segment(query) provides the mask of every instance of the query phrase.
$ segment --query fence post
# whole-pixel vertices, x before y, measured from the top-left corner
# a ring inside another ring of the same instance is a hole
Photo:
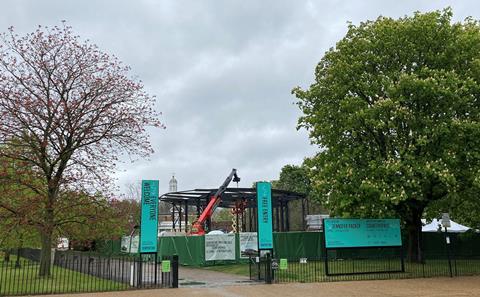
[[[154,284],[156,287],[157,283],[157,279],[158,277],[157,272],[158,268],[157,264],[158,260],[158,255],[159,254],[155,253],[154,260],[155,261],[154,266]]]
[[[267,285],[272,283],[271,275],[271,271],[272,267],[271,268],[272,263],[271,258],[271,254],[269,253],[267,253],[266,266],[265,277]]]
[[[178,255],[173,255],[172,260],[172,288],[178,288],[178,278],[179,274],[178,273],[179,263],[179,259]]]

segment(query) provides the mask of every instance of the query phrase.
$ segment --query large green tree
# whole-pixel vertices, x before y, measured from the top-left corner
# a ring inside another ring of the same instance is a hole
[[[320,147],[320,152],[307,162],[314,175],[313,187],[321,192],[324,204],[333,214],[345,216],[401,217],[409,237],[409,253],[411,260],[421,261],[421,219],[428,207],[442,205],[441,201],[467,201],[478,206],[478,199],[474,193],[478,192],[480,163],[480,27],[477,21],[470,19],[453,24],[451,9],[426,13],[418,13],[398,19],[380,17],[376,20],[349,26],[346,36],[327,52],[316,67],[315,82],[306,91],[296,87],[293,92],[299,100],[298,105],[304,114],[299,120],[299,126],[308,129],[312,141]]]

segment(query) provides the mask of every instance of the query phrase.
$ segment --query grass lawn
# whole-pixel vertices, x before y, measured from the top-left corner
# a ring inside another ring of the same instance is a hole
[[[104,291],[121,290],[128,289],[129,285],[122,283],[108,280],[92,276],[86,274],[55,266],[51,267],[51,276],[47,278],[42,278],[38,277],[39,265],[38,263],[24,259],[20,259],[21,268],[15,268],[16,257],[12,256],[9,262],[0,261],[0,295],[20,295],[35,294],[58,293],[81,292]]]
[[[275,279],[281,282],[310,282],[327,281],[389,279],[412,278],[443,276],[449,276],[450,272],[447,260],[427,260],[425,264],[418,264],[405,262],[405,273],[374,273],[350,275],[328,276],[325,275],[325,266],[323,261],[309,261],[305,264],[301,264],[297,261],[289,261],[286,270],[277,270]],[[393,260],[389,261],[383,260],[345,260],[341,261],[329,261],[329,272],[334,273],[369,272],[393,270],[401,270],[401,265],[399,260]],[[452,260],[452,274],[460,276],[465,275],[480,275],[480,260]],[[202,269],[249,276],[249,264],[233,264],[231,265],[211,266]]]

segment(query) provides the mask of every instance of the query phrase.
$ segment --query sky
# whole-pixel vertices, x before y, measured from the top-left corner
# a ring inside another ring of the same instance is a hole
[[[143,81],[146,91],[157,98],[155,109],[163,114],[160,119],[167,129],[148,129],[155,153],[148,159],[122,163],[114,174],[119,193],[129,193],[128,188],[139,184],[142,179],[159,179],[161,193],[168,192],[168,182],[174,172],[178,183],[178,190],[219,187],[232,169],[236,168],[241,179],[239,187],[249,187],[256,181],[278,179],[281,168],[288,164],[300,165],[305,158],[314,155],[320,149],[310,144],[307,131],[295,128],[301,113],[290,90],[297,86],[307,88],[313,83],[315,67],[326,51],[346,34],[348,22],[355,24],[382,16],[398,18],[418,11],[425,12],[451,6],[455,20],[460,21],[469,16],[480,20],[480,1],[390,1],[386,0],[314,1],[247,0],[215,1],[180,0],[90,1],[28,1],[12,0],[1,2],[0,19],[0,33],[12,26],[21,34],[34,31],[38,25],[47,26],[60,25],[64,19],[82,39],[89,39],[104,51],[114,55],[131,67],[131,75]]]

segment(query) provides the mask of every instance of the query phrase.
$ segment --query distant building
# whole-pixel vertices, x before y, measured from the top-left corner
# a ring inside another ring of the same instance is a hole
[[[176,192],[177,190],[177,181],[174,176],[173,174],[172,177],[170,181],[169,182],[169,192]]]

